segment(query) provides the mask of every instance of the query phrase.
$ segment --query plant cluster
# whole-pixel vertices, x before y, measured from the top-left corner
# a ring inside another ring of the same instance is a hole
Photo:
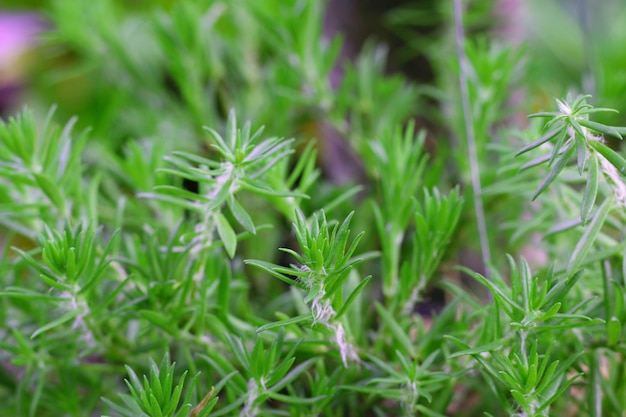
[[[385,71],[386,51],[369,45],[353,63],[340,63],[341,39],[323,40],[323,2],[290,0],[180,1],[155,9],[125,9],[115,2],[59,0],[47,10],[54,24],[43,45],[49,70],[34,82],[43,88],[33,106],[0,123],[0,415],[23,416],[348,416],[473,416],[621,415],[626,408],[624,363],[626,162],[617,143],[626,130],[598,117],[616,110],[595,107],[585,94],[556,100],[556,111],[533,113],[525,126],[514,125],[510,91],[523,85],[521,50],[463,34],[461,7],[441,11],[440,20],[455,37],[433,40],[438,47],[420,50],[431,58],[438,78],[427,88]],[[415,115],[423,111],[440,127],[430,130]],[[340,85],[331,85],[331,73],[343,64]],[[40,112],[54,93],[61,106]],[[471,19],[490,19],[472,8]]]

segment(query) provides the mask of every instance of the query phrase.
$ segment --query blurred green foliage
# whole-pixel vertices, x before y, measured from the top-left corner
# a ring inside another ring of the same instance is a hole
[[[384,415],[619,415],[626,407],[620,391],[624,381],[624,273],[623,156],[602,141],[624,135],[624,76],[625,6],[620,2],[538,2],[508,2],[479,0],[466,2],[465,38],[455,45],[452,1],[409,1],[383,13],[371,6],[387,31],[369,39],[354,59],[345,59],[341,37],[324,34],[325,2],[296,0],[94,1],[58,0],[47,2],[9,2],[6,6],[35,7],[50,24],[35,52],[38,60],[28,75],[27,109],[0,124],[0,415],[43,416],[105,414],[127,416]],[[493,262],[487,265],[478,253],[476,196],[482,200]],[[475,133],[482,191],[473,190],[468,124]],[[554,107],[552,97],[576,93],[557,102],[558,112],[539,113],[548,124],[522,116]],[[467,77],[467,98],[459,88],[459,74]],[[504,28],[521,29],[522,45]],[[464,115],[463,99],[469,99],[472,114]],[[622,111],[604,113],[595,103]],[[457,45],[468,59],[460,66]]]

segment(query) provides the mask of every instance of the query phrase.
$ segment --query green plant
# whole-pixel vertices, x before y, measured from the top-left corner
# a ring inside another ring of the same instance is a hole
[[[102,0],[90,4],[60,0],[45,9],[56,25],[45,36],[46,70],[35,78],[30,109],[0,123],[0,415],[23,416],[340,416],[621,415],[626,406],[621,390],[626,379],[624,334],[626,274],[624,228],[626,159],[613,139],[621,139],[626,129],[606,120],[615,111],[593,106],[590,95],[557,100],[557,111],[534,113],[526,123],[516,116],[545,103],[530,86],[517,106],[512,104],[513,93],[538,82],[519,70],[536,52],[494,42],[487,31],[475,34],[490,18],[487,2],[475,2],[465,16],[461,1],[434,6],[443,31],[423,41],[410,39],[409,49],[428,57],[436,73],[432,85],[417,84],[400,74],[386,74],[386,62],[399,56],[370,41],[355,61],[346,63],[336,89],[330,78],[341,62],[341,39],[323,40],[323,3],[291,0],[185,1],[131,7]],[[402,36],[412,36],[407,26],[426,12],[408,7],[392,11],[388,19]],[[45,112],[52,97],[59,109]]]

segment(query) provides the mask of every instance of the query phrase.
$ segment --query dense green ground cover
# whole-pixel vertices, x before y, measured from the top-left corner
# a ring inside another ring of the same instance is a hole
[[[607,23],[581,56],[576,41],[587,33],[552,2],[528,3],[534,26],[526,45],[514,45],[491,32],[493,2],[473,2],[463,16],[460,1],[442,1],[426,11],[409,5],[386,14],[387,25],[405,41],[404,49],[391,51],[390,62],[417,55],[428,58],[434,75],[427,83],[384,72],[389,58],[385,48],[369,42],[354,61],[340,63],[341,39],[322,36],[323,2],[289,0],[183,1],[151,7],[124,8],[115,2],[63,0],[44,9],[53,24],[40,47],[38,72],[32,76],[27,108],[0,124],[0,415],[13,416],[443,416],[602,416],[621,416],[626,408],[624,350],[626,163],[618,144],[626,131],[624,118],[607,105],[624,112],[623,55],[611,46],[626,35]],[[434,20],[436,29],[417,39],[410,28]],[[624,17],[625,9],[609,1],[598,13]],[[339,67],[343,70],[337,86],[330,83]]]

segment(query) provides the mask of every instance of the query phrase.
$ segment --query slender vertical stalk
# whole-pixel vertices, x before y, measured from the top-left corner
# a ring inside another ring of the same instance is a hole
[[[491,258],[482,199],[482,192],[480,178],[480,172],[476,148],[476,141],[469,97],[467,78],[468,63],[464,48],[464,37],[462,0],[454,0],[454,11],[455,41],[457,49],[457,55],[459,63],[459,81],[464,119],[465,128],[469,158],[473,193],[473,198],[476,214],[482,257],[487,278],[490,278],[489,267],[491,263]]]

